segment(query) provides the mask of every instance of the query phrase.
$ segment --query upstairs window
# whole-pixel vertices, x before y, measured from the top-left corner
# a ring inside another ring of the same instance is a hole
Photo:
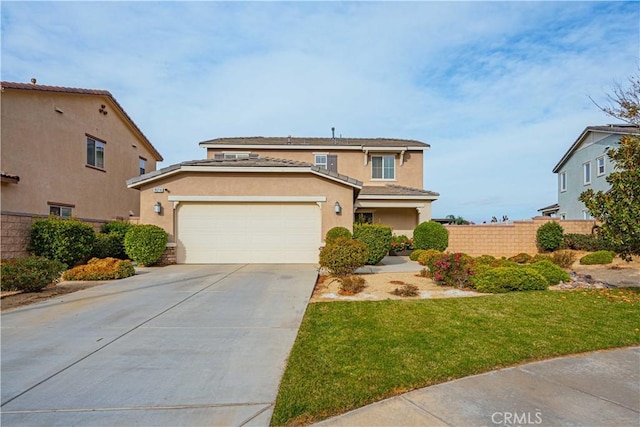
[[[395,155],[385,155],[383,156],[372,156],[371,160],[372,168],[372,179],[377,180],[395,180]]]
[[[567,177],[566,172],[562,172],[559,176],[560,186],[560,190],[561,192],[565,192],[567,189]]]
[[[225,160],[234,159],[245,159],[250,158],[250,153],[225,153],[224,152],[223,157]]]
[[[584,163],[583,164],[583,171],[584,185],[589,185],[591,182],[591,162],[586,162]]]
[[[601,176],[605,174],[606,172],[605,160],[604,156],[602,156],[596,159],[597,165],[597,176]]]
[[[105,169],[104,164],[105,143],[96,139],[87,136],[86,149],[87,147],[87,165],[101,169]]]
[[[315,165],[325,169],[329,168],[328,167],[328,156],[325,154],[315,154],[315,158],[314,163]]]
[[[145,159],[141,157],[139,159],[139,174],[142,175],[146,173],[146,159]]]

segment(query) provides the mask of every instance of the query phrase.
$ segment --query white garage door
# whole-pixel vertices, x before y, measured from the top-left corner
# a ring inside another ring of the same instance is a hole
[[[315,203],[179,203],[177,211],[177,256],[180,263],[317,263],[321,238],[321,208]]]

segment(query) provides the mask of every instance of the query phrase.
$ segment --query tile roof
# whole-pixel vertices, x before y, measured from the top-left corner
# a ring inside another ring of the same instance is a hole
[[[538,209],[538,212],[548,211],[559,210],[559,204],[557,203],[551,205]]]
[[[341,174],[329,171],[309,163],[284,159],[265,157],[257,157],[253,158],[223,159],[207,159],[187,161],[172,165],[128,180],[126,184],[131,185],[164,175],[170,172],[179,170],[185,167],[216,167],[225,168],[229,167],[246,168],[308,168],[317,174],[327,176],[332,178],[358,187],[362,187],[362,182]]]
[[[427,148],[431,145],[415,140],[384,138],[349,138],[339,137],[333,138],[329,137],[325,138],[317,137],[269,137],[256,136],[252,137],[240,137],[218,138],[201,142],[200,145],[236,145],[240,146],[251,145],[263,145],[267,146],[272,145],[309,146],[350,146],[359,147],[363,146],[394,147],[418,147]]]
[[[88,89],[54,86],[25,83],[9,82],[4,81],[0,82],[2,90],[9,89],[36,91],[62,93],[85,95],[92,95],[103,96],[109,98],[120,112],[133,127],[150,149],[158,161],[162,161],[163,157],[144,134],[110,92],[105,90]]]
[[[439,196],[439,193],[427,190],[425,190],[409,187],[389,184],[384,186],[364,186],[359,195],[374,196]]]

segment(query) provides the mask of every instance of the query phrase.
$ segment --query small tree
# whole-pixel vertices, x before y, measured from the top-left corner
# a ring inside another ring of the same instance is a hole
[[[445,251],[448,246],[448,230],[441,224],[434,221],[427,222],[420,223],[414,230],[413,235],[413,244],[415,249],[434,249],[442,252]]]
[[[614,163],[614,171],[606,179],[611,187],[607,192],[600,191],[596,192],[590,189],[582,193],[579,198],[585,205],[592,216],[602,224],[599,230],[600,236],[611,244],[619,253],[624,260],[630,261],[633,255],[640,255],[640,137],[638,133],[621,136],[619,149],[610,149],[607,154]],[[614,89],[614,96],[608,96],[613,105],[606,107],[599,107],[607,114],[635,125],[640,125],[640,75],[630,77],[630,88],[618,87]]]
[[[563,228],[556,222],[552,221],[542,225],[538,229],[536,233],[538,247],[544,251],[553,251],[559,248],[563,241]]]

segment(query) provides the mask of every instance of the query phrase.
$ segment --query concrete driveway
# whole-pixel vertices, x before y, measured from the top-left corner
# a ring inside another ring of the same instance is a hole
[[[1,422],[3,426],[45,425],[50,426],[99,426],[128,425],[157,426],[268,425],[282,374],[317,276],[314,265],[181,265],[147,270],[133,277],[60,297],[2,314],[1,385],[2,407]]]

